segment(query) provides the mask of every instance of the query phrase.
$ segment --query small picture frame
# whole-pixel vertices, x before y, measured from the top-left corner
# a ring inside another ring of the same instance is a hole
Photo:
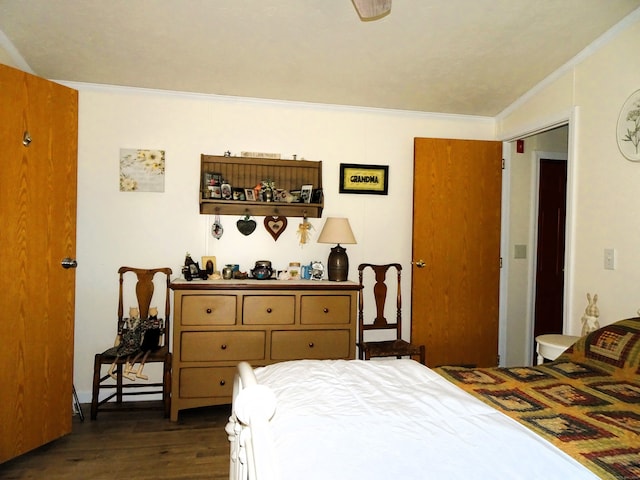
[[[244,201],[246,198],[245,190],[241,188],[232,188],[232,192],[233,200],[242,201]]]
[[[221,193],[222,199],[227,200],[231,200],[232,198],[232,190],[231,185],[227,183],[223,183],[221,186]]]
[[[253,189],[249,188],[245,188],[244,190],[245,194],[245,199],[248,201],[256,201],[255,192]]]
[[[318,204],[322,204],[323,202],[323,190],[321,189],[314,189],[312,193],[311,202],[311,203]]]
[[[388,195],[389,165],[373,165],[351,164],[340,164],[340,176],[339,193],[369,194]]]
[[[301,202],[304,203],[311,203],[311,199],[313,190],[313,185],[302,185],[301,190]]]
[[[214,256],[202,256],[201,259],[202,270],[205,270],[209,276],[210,275],[217,270],[216,265],[216,257]]]

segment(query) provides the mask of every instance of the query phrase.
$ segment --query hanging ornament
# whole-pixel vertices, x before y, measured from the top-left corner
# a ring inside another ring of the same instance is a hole
[[[273,237],[274,241],[277,241],[278,237],[283,233],[287,226],[287,218],[283,216],[273,217],[275,216],[266,216],[264,220],[264,224],[265,228],[270,234]]]
[[[211,229],[211,233],[214,238],[219,239],[222,237],[224,230],[220,220],[220,216],[219,215],[215,215],[214,222]]]
[[[243,218],[239,219],[236,223],[238,229],[243,235],[247,236],[253,233],[257,226],[255,220],[251,219],[248,213]]]
[[[310,236],[310,230],[313,229],[313,225],[308,221],[306,214],[305,213],[303,220],[301,224],[299,224],[297,232],[300,238],[299,242],[301,246],[308,243]]]

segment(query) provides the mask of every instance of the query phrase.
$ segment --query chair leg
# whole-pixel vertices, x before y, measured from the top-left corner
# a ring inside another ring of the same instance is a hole
[[[91,420],[96,420],[98,411],[99,393],[100,389],[101,365],[101,354],[96,354],[94,361],[94,370],[92,390],[92,396],[91,411],[90,416]]]
[[[116,402],[121,405],[123,398],[123,364],[118,362],[116,369]]]

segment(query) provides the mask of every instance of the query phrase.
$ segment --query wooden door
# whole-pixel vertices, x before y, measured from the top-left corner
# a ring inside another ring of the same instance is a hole
[[[566,199],[567,162],[562,160],[540,159],[540,165],[538,203],[538,224],[536,266],[536,275],[534,337],[542,334],[563,333],[564,279]]]
[[[500,215],[502,168],[501,155],[502,147],[501,142],[442,139],[416,138],[414,146],[414,196],[411,340],[426,345],[426,357],[428,366],[449,365],[495,366],[498,362],[500,238]]]
[[[2,340],[0,351],[0,463],[71,432],[72,415],[72,389],[75,269],[62,269],[61,262],[65,257],[75,258],[77,162],[77,91],[62,86],[0,64],[0,152],[0,264],[2,268],[0,283],[0,333]],[[26,131],[32,142],[22,143]]]

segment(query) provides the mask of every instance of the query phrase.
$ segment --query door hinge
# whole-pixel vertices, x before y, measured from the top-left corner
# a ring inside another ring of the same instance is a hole
[[[496,365],[500,366],[500,354],[498,354],[497,357],[497,361]]]
[[[503,266],[503,259],[504,258],[500,257],[499,262],[499,267],[502,268]]]
[[[502,160],[502,169],[504,170],[506,167],[506,163],[504,157]]]

